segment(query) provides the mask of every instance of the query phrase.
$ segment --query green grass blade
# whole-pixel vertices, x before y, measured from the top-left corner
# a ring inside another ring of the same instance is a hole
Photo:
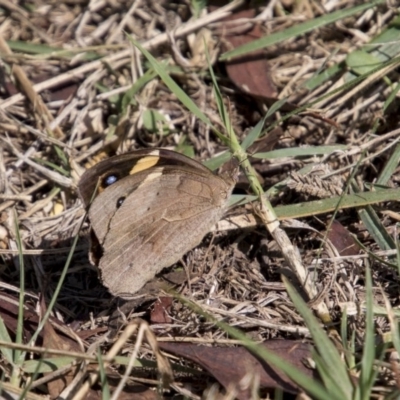
[[[62,47],[53,47],[43,44],[33,43],[29,41],[15,41],[11,40],[6,42],[12,51],[21,53],[32,54],[50,54],[56,52],[66,52]],[[72,53],[69,54],[72,55]]]
[[[210,169],[214,171],[216,170],[231,159],[231,154],[227,151],[226,151],[216,156],[203,162],[203,165],[207,166]]]
[[[225,106],[222,95],[217,82],[209,57],[206,44],[204,42],[204,46],[206,53],[209,70],[213,85],[213,89],[220,117],[221,117],[222,123],[226,130],[227,138],[218,132],[217,131],[217,135],[222,142],[229,146],[230,146],[237,142],[237,140],[233,140],[233,136],[235,135],[229,114]]]
[[[56,164],[52,162],[42,159],[36,158],[32,158],[33,160],[34,161],[41,165],[49,167],[49,168],[58,172],[64,176],[65,176],[69,177],[70,175],[69,171],[65,170],[63,167]],[[56,148],[60,149],[57,147],[56,147]]]
[[[315,75],[308,80],[303,84],[303,87],[308,90],[311,91],[319,87],[324,83],[329,80],[334,79],[334,77],[345,70],[345,64],[343,61],[342,63],[336,64],[330,67]]]
[[[348,374],[347,369],[338,351],[331,341],[314,316],[308,306],[296,291],[289,283],[286,279],[284,279],[286,288],[291,299],[296,308],[303,318],[311,334],[320,357],[324,362],[321,367],[326,370],[327,376],[334,377],[336,382],[335,389],[342,399],[352,399],[353,387],[352,383]],[[329,386],[331,386],[333,382],[329,381]]]
[[[135,96],[144,86],[155,78],[157,74],[153,69],[149,69],[138,79],[134,83],[124,94],[122,98],[121,105],[121,114],[125,115],[127,111],[128,105],[136,103]]]
[[[135,40],[130,36],[128,38],[133,45],[139,49],[149,62],[154,70],[160,77],[166,85],[176,96],[182,104],[200,120],[208,126],[214,130],[215,129],[209,119],[197,106],[190,98],[177,84],[169,75],[166,71],[164,66],[160,63],[145,49]]]
[[[108,400],[111,398],[110,387],[108,383],[107,374],[106,369],[101,355],[100,348],[97,353],[99,369],[99,382],[101,386],[102,390],[102,400]]]
[[[14,216],[16,237],[16,241],[18,249],[18,256],[20,279],[20,288],[18,310],[18,316],[15,342],[18,344],[23,344],[23,333],[24,313],[25,291],[25,270],[23,252],[23,247],[22,240],[20,235],[18,218],[16,210],[14,208]],[[14,349],[14,363],[17,368],[13,368],[11,380],[11,383],[16,386],[19,386],[18,381],[19,383],[20,375],[19,368],[23,361],[25,357],[26,353],[20,350]]]
[[[297,218],[306,216],[317,215],[323,213],[331,212],[335,210],[338,203],[340,200],[340,209],[360,207],[386,201],[397,201],[400,197],[400,189],[389,189],[373,192],[362,192],[355,194],[343,196],[342,201],[340,196],[335,196],[330,198],[291,205],[288,205],[275,207],[275,212],[280,219],[287,218]]]
[[[349,54],[346,59],[346,63],[349,68],[358,75],[361,75],[369,73],[375,69],[380,65],[381,65],[381,61],[379,60],[371,54],[365,51],[361,50],[357,50]]]
[[[337,390],[337,376],[333,375],[331,370],[327,364],[323,357],[321,357],[315,350],[312,357],[315,363],[318,373],[328,392],[329,393],[335,393]],[[343,400],[347,398],[343,396]]]
[[[8,343],[12,343],[12,340],[5,325],[3,318],[0,315],[0,340],[1,340]],[[1,346],[3,347],[0,347],[0,351],[9,364],[12,365],[13,363],[13,351],[5,346]]]
[[[103,50],[104,46],[93,46],[85,48],[69,49],[64,49],[61,47],[54,47],[44,44],[32,43],[32,41],[16,41],[10,40],[6,42],[12,51],[19,53],[30,54],[36,55],[36,59],[50,58],[67,59],[71,59],[77,54],[82,53],[82,59],[86,61],[94,60],[100,58],[101,56],[96,50],[100,51]]]
[[[254,143],[254,141],[258,139],[261,134],[262,130],[264,126],[267,115],[265,115],[249,133],[246,137],[242,142],[241,146],[244,151]]]
[[[395,249],[395,244],[393,239],[382,224],[381,220],[375,211],[370,205],[366,205],[366,206],[357,210],[359,216],[363,222],[371,236],[372,236],[382,250],[386,250]],[[357,185],[353,182],[352,187],[356,194],[359,194]]]
[[[373,238],[382,250],[388,250],[395,249],[395,244],[393,239],[384,226],[380,218],[375,211],[369,204],[363,208],[356,211],[369,233]]]
[[[400,161],[400,144],[398,143],[395,148],[389,159],[386,163],[380,174],[378,179],[376,182],[377,185],[387,185],[393,174],[396,170]]]
[[[265,159],[273,159],[291,157],[308,157],[318,155],[328,155],[333,153],[337,151],[345,151],[349,149],[349,146],[345,145],[341,145],[336,145],[317,146],[307,147],[298,147],[282,149],[273,150],[268,152],[255,153],[252,157],[256,158]]]
[[[383,108],[384,112],[386,113],[390,105],[396,100],[398,92],[399,92],[400,88],[400,82],[397,83],[397,84],[389,95],[385,101]]]
[[[314,30],[350,16],[364,11],[384,2],[383,0],[377,0],[379,1],[374,1],[351,8],[337,11],[291,27],[282,32],[278,32],[261,38],[223,54],[220,58],[221,61],[271,46],[278,43]]]
[[[361,371],[359,384],[360,392],[360,400],[367,400],[371,398],[371,393],[372,387],[377,375],[377,372],[374,367],[374,362],[376,357],[375,350],[375,337],[373,315],[373,305],[372,282],[370,272],[367,265],[366,272],[366,303],[367,307],[366,316],[366,322],[363,349],[363,353],[361,363]]]
[[[36,371],[41,374],[54,372],[56,370],[70,365],[76,361],[76,358],[72,357],[65,356],[63,357],[62,356],[58,357],[42,358],[39,360],[27,360],[23,363],[22,368],[25,373],[33,374]],[[40,361],[40,367],[37,366]]]

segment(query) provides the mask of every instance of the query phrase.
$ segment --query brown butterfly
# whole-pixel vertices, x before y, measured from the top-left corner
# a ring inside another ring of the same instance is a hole
[[[176,152],[163,149],[144,149],[113,157],[99,163],[85,172],[79,181],[79,192],[84,205],[90,208],[88,212],[91,225],[91,261],[99,267],[103,283],[113,295],[126,298],[134,294],[164,268],[168,267],[179,261],[185,253],[200,243],[202,239],[222,216],[227,207],[228,200],[235,183],[234,178],[218,176],[198,162]]]

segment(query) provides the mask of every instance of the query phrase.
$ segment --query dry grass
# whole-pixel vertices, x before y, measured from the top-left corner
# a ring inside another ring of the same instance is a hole
[[[189,22],[194,11],[187,3],[129,1],[102,2],[69,1],[47,2],[32,0],[26,7],[4,0],[0,3],[0,44],[2,79],[0,106],[0,282],[3,292],[15,296],[19,291],[20,264],[16,226],[18,225],[24,249],[26,303],[35,306],[41,293],[47,302],[51,299],[75,237],[79,235],[78,244],[54,309],[55,315],[82,338],[84,350],[108,331],[107,316],[114,313],[117,305],[97,278],[97,273],[88,260],[87,225],[80,229],[84,212],[77,197],[77,182],[84,169],[100,159],[138,148],[158,146],[176,149],[205,160],[225,149],[210,129],[191,115],[157,76],[150,76],[147,82],[132,87],[149,67],[125,36],[131,34],[160,61],[167,60],[169,73],[216,126],[222,127],[204,56],[197,45],[189,45],[204,28],[215,34],[221,30],[221,8]],[[399,131],[398,90],[398,52],[391,53],[351,87],[344,86],[352,79],[367,72],[348,57],[369,43],[387,28],[398,12],[394,5],[384,4],[377,7],[268,47],[264,51],[270,67],[270,76],[276,86],[276,97],[299,107],[311,104],[313,109],[290,115],[281,109],[267,120],[267,127],[279,122],[283,132],[274,149],[287,149],[307,146],[346,145],[345,149],[325,155],[305,156],[284,155],[266,160],[251,159],[265,189],[278,185],[271,200],[275,207],[339,195],[337,191],[366,192],[375,184],[394,189],[398,187]],[[300,287],[287,268],[281,250],[263,228],[231,230],[206,237],[202,244],[184,257],[185,271],[175,279],[179,293],[202,307],[205,312],[242,330],[259,342],[274,338],[306,339],[311,335],[286,291],[280,275],[287,275]],[[365,267],[371,268],[374,285],[374,305],[385,307],[385,297],[393,308],[398,306],[399,283],[396,262],[398,203],[394,201],[376,203],[373,199],[361,208],[348,207],[335,213],[335,217],[360,243],[363,249],[357,254],[339,254],[329,246],[323,247],[324,234],[334,214],[330,208],[310,212],[288,231],[293,245],[299,248],[304,265],[315,275],[316,298],[307,300],[314,309],[320,302],[326,306],[333,322],[339,325],[344,307],[355,307],[348,321],[348,331],[354,333],[357,352],[362,348],[364,333]],[[208,343],[227,343],[230,335],[175,299],[168,311],[170,321],[151,326],[158,338]],[[243,140],[266,112],[265,102],[239,91],[227,78],[224,63],[215,61],[214,66],[236,135]],[[323,7],[313,2],[278,1],[263,10],[258,19],[251,18],[242,23],[260,24],[265,37],[321,15]],[[157,289],[135,303],[134,314],[126,317],[128,321],[137,316],[150,320],[153,301],[164,291]],[[155,110],[167,117],[164,132],[153,130],[146,121],[147,110]],[[312,87],[310,81],[318,72],[337,65],[340,72]],[[387,317],[377,317],[375,323],[378,344],[391,329]],[[396,385],[389,366],[381,370],[382,395]],[[210,54],[216,58],[222,51],[222,42],[207,35]],[[248,205],[235,208],[230,215],[241,216],[254,212]],[[201,377],[190,394],[194,398],[202,393],[205,383]],[[315,170],[305,176],[295,174],[311,164]],[[331,2],[326,2],[325,13],[340,10]],[[364,2],[344,1],[346,9]],[[325,94],[337,88],[337,94],[324,98]]]

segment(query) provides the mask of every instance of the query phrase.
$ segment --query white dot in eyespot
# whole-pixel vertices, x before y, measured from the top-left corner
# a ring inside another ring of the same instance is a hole
[[[104,181],[104,185],[108,187],[109,186],[110,186],[115,183],[118,179],[119,178],[115,175],[109,175],[105,177],[103,183]]]
[[[117,200],[117,208],[119,208],[123,203],[125,199],[125,196],[121,197]]]

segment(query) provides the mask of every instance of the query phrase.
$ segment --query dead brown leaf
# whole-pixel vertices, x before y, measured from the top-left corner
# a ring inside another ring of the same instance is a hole
[[[173,298],[164,296],[158,299],[155,303],[153,309],[152,309],[150,318],[152,323],[155,324],[171,323],[172,321],[171,317],[169,315],[169,311],[171,307],[173,302]]]
[[[238,88],[247,93],[258,98],[269,100],[277,100],[277,91],[271,76],[270,67],[262,51],[256,51],[256,52],[235,58],[226,62],[226,68],[228,76]],[[261,37],[262,33],[258,24],[254,24],[251,28],[241,31],[232,32],[228,25],[224,23],[221,33],[221,38],[224,45],[224,51],[231,50],[250,42]],[[256,14],[254,9],[249,9],[234,13],[225,19],[227,23],[234,20],[242,18],[254,18]]]
[[[340,256],[350,256],[357,255],[360,249],[359,246],[350,233],[338,220],[334,220],[331,225],[330,229],[327,236],[333,245],[337,250]]]
[[[62,350],[66,352],[70,351],[73,352],[80,352],[81,350],[79,345],[68,337],[61,337],[54,329],[49,320],[48,319],[43,328],[43,346],[50,349],[55,349]],[[57,378],[48,382],[48,390],[51,398],[57,398],[61,393],[72,381],[76,371],[76,367],[69,370],[63,375],[57,375]],[[40,300],[41,312],[42,316],[46,312],[47,308],[43,298]]]
[[[183,357],[200,365],[212,375],[226,388],[235,386],[238,391],[238,399],[245,400],[250,398],[250,388],[240,388],[240,381],[248,374],[258,375],[260,383],[260,388],[267,389],[279,388],[292,393],[299,393],[298,386],[294,383],[276,368],[270,365],[243,347],[208,347],[185,343],[168,343],[164,342],[159,344],[161,349]],[[311,357],[310,345],[299,341],[283,340],[270,340],[264,342],[260,345],[280,356],[281,358],[290,363],[304,373],[311,377],[313,376],[313,371],[307,368],[304,363],[306,359]]]

